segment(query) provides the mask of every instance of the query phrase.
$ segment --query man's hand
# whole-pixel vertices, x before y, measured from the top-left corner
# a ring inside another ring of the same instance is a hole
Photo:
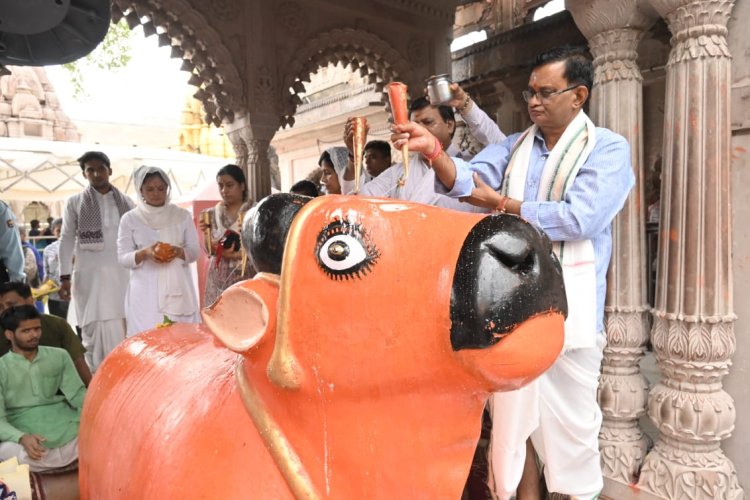
[[[477,173],[473,173],[473,179],[475,186],[472,190],[471,196],[460,198],[460,201],[469,203],[475,206],[491,209],[497,208],[502,200],[503,196],[498,193],[481,179]]]
[[[436,138],[424,127],[414,122],[409,122],[399,125],[393,125],[392,128],[393,133],[390,138],[392,143],[395,148],[400,150],[404,144],[408,143],[409,151],[429,155],[435,152],[436,144]]]
[[[61,280],[60,289],[58,293],[61,299],[69,302],[71,298],[71,282],[69,278],[67,279]]]
[[[47,453],[47,449],[42,443],[47,440],[42,436],[31,434],[25,434],[20,438],[19,442],[32,460],[40,460]]]
[[[468,96],[458,83],[450,83],[450,88],[452,96],[451,100],[446,103],[447,106],[450,106],[461,112],[465,111],[466,102]]]
[[[355,117],[348,117],[346,123],[345,122],[344,141],[345,145],[349,152],[353,154],[354,150],[353,146],[354,136],[354,123],[356,119]],[[369,135],[369,123],[365,122],[365,136]]]

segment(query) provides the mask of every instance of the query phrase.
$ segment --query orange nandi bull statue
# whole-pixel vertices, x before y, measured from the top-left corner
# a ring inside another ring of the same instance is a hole
[[[203,315],[203,325],[179,324],[146,332],[124,342],[104,361],[89,389],[80,426],[80,481],[82,498],[90,500],[219,498],[224,499],[266,499],[459,498],[467,477],[480,430],[481,413],[490,392],[516,389],[538,376],[554,362],[563,345],[563,323],[567,310],[561,272],[547,238],[520,218],[504,214],[482,217],[406,202],[335,196],[312,199],[290,195],[273,195],[262,202],[244,230],[245,243],[260,274],[230,288]],[[493,425],[504,425],[497,414]]]

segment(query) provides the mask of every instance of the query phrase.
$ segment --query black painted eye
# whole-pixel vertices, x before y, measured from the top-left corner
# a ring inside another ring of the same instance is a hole
[[[332,241],[328,246],[328,257],[334,261],[343,261],[350,255],[349,246],[346,242],[342,241]]]
[[[334,279],[348,279],[351,275],[361,278],[368,273],[379,257],[377,250],[369,241],[360,225],[346,221],[335,221],[327,226],[319,235],[316,251],[318,263],[323,271]]]

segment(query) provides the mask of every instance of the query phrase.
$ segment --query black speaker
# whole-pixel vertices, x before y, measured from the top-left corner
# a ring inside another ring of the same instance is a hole
[[[37,66],[61,64],[73,61],[89,53],[99,44],[106,34],[109,27],[111,14],[111,0],[0,0],[0,65],[20,65]]]

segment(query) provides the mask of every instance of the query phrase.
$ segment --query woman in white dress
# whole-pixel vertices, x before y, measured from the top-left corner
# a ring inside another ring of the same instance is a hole
[[[189,263],[195,262],[199,254],[199,244],[196,230],[190,212],[170,203],[170,181],[166,174],[157,167],[142,166],[134,174],[135,186],[140,197],[136,208],[124,214],[119,225],[118,242],[118,259],[121,265],[130,269],[130,278],[125,300],[127,331],[129,337],[146,330],[152,329],[162,322],[165,316],[174,322],[200,322],[199,305]]]

